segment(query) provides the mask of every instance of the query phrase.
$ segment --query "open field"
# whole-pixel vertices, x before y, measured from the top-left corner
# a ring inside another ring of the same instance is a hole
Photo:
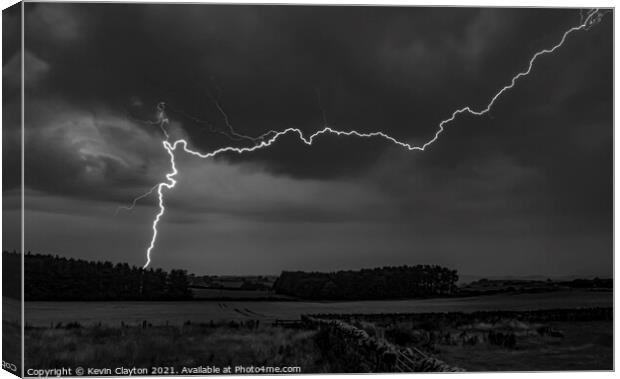
[[[595,308],[597,309],[547,310],[528,312],[509,312],[443,313],[396,315],[319,315],[315,317],[344,321],[353,327],[365,332],[372,337],[384,340],[403,350],[411,349],[431,355],[452,366],[462,368],[468,371],[548,371],[571,370],[613,370],[613,325],[611,308]]]
[[[369,315],[316,315],[286,326],[276,326],[266,321],[247,320],[199,323],[187,322],[182,325],[87,325],[71,323],[45,327],[26,327],[26,368],[46,368],[83,366],[102,369],[130,365],[141,368],[165,367],[175,374],[192,374],[183,370],[188,367],[264,366],[279,367],[299,367],[301,373],[437,371],[522,371],[545,370],[613,370],[613,329],[611,308],[499,312],[379,314]]]
[[[491,369],[501,371],[548,371],[571,370],[613,370],[613,325],[611,321],[592,321],[590,322],[555,322],[548,325],[555,330],[561,331],[563,337],[529,335],[518,338],[516,347],[508,348],[481,344],[470,346],[460,346],[440,344],[436,346],[437,357],[469,371],[487,371]]]
[[[85,325],[100,323],[115,325],[122,323],[139,323],[145,320],[154,324],[181,324],[186,321],[199,322],[241,320],[257,319],[262,320],[287,319],[297,319],[303,314],[330,313],[362,313],[366,314],[389,313],[464,312],[488,310],[527,310],[561,308],[598,307],[611,307],[613,303],[613,292],[593,292],[581,290],[526,294],[506,294],[486,296],[455,298],[372,301],[340,302],[319,302],[297,301],[280,302],[260,301],[194,301],[172,302],[26,302],[25,309],[26,324],[32,326],[47,326],[58,323],[79,322]]]
[[[273,291],[261,290],[224,289],[198,288],[192,288],[193,298],[199,300],[213,299],[232,300],[238,299],[243,300],[291,300],[289,296],[275,294]]]
[[[147,328],[135,327],[110,327],[102,326],[55,328],[27,328],[25,335],[26,339],[25,364],[26,368],[45,368],[82,366],[101,369],[128,366],[150,369],[154,366],[173,370],[166,373],[182,374],[187,375],[192,372],[182,372],[183,367],[193,368],[203,366],[285,366],[301,367],[302,372],[329,372],[329,367],[324,364],[320,350],[313,344],[316,331],[286,329],[250,323],[246,325],[233,324],[209,325],[160,326]]]
[[[21,330],[21,309],[20,302],[11,298],[3,296],[2,301],[2,358],[4,362],[7,362],[6,369],[12,372],[21,370]]]
[[[612,308],[544,310],[528,312],[516,311],[506,311],[463,313],[440,313],[397,315],[322,315],[316,316],[330,319],[343,320],[377,338],[385,340],[403,349],[418,349],[454,366],[470,371],[533,371],[576,370],[613,370],[613,335]]]
[[[518,318],[533,310],[570,309],[601,307],[609,309],[613,306],[612,292],[579,290],[565,290],[542,293],[502,294],[476,297],[343,302],[275,301],[209,301],[153,302],[27,302],[25,306],[26,326],[26,367],[50,367],[84,365],[91,367],[113,367],[131,362],[140,366],[165,366],[234,365],[299,366],[303,372],[371,372],[382,369],[374,360],[358,351],[359,345],[320,329],[297,325],[292,329],[271,324],[274,319],[298,320],[306,314],[331,314],[338,318],[354,317],[356,326],[399,349],[416,348],[452,366],[477,371],[557,370],[576,369],[611,369],[613,353],[613,324],[608,318],[543,320],[528,320]],[[499,312],[491,312],[479,317],[478,311],[518,311],[517,314],[498,316]],[[463,312],[451,321],[442,320],[447,312]]]

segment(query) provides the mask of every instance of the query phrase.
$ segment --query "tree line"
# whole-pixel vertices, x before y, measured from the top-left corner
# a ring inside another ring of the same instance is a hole
[[[593,279],[575,279],[571,281],[564,282],[564,284],[571,288],[576,288],[599,289],[613,289],[613,278],[602,278],[596,277]]]
[[[22,264],[21,259],[21,255],[16,252],[11,252],[3,251],[2,258],[2,285],[3,283],[2,296],[8,297],[19,300],[21,299],[21,270]]]
[[[24,257],[24,274],[25,278],[24,287],[25,300],[87,301],[104,300],[177,300],[188,299],[192,297],[187,274],[184,270],[172,270],[168,272],[158,269],[145,269],[130,265],[126,263],[96,262],[56,256],[26,253]]]
[[[331,273],[292,271],[283,271],[280,276],[274,284],[274,291],[279,294],[293,296],[305,299],[324,300],[368,300],[398,298],[418,298],[438,296],[448,296],[456,293],[458,277],[457,271],[435,265],[417,265],[412,266],[386,267],[353,271],[340,271]]]

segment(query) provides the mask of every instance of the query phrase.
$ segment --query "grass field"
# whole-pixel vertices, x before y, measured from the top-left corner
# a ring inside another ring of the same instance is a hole
[[[470,371],[549,371],[572,370],[613,370],[613,333],[612,308],[596,309],[538,311],[533,313],[521,312],[483,312],[470,315],[459,313],[448,316],[444,313],[418,315],[380,316],[356,315],[346,319],[353,325],[378,338],[383,339],[401,348],[416,348],[452,365]],[[345,316],[333,315],[336,319]]]
[[[194,299],[202,300],[225,299],[229,300],[233,299],[256,300],[290,300],[291,298],[287,296],[275,294],[273,291],[261,290],[224,289],[196,288],[191,288]]]
[[[515,311],[566,308],[613,307],[612,293],[581,290],[526,294],[507,294],[478,297],[387,301],[329,302],[276,301],[103,302],[26,302],[26,367],[46,368],[83,366],[104,368],[128,365],[139,367],[164,366],[170,365],[175,367],[209,365],[224,367],[230,365],[259,366],[299,366],[305,373],[338,372],[369,372],[375,369],[355,351],[356,344],[346,343],[333,351],[324,343],[325,333],[314,329],[290,329],[272,325],[274,319],[299,319],[302,314],[333,314],[337,317],[353,313],[359,328],[402,349],[416,347],[451,365],[474,371],[567,370],[613,369],[613,323],[594,317],[588,321],[526,322],[517,321],[514,315],[498,319],[497,312],[471,313],[477,311],[511,310]],[[490,331],[514,335],[512,343],[497,342]],[[441,321],[446,312],[462,312],[457,321]],[[540,332],[542,326],[561,336]],[[422,320],[414,321],[414,314],[436,312],[417,316]]]
[[[379,365],[370,345],[325,325],[319,326],[307,321],[291,327],[275,326],[268,321],[249,320],[176,325],[107,325],[103,323],[85,326],[78,323],[59,324],[47,327],[26,327],[26,368],[84,367],[103,368],[126,366],[145,368],[155,367],[171,367],[179,375],[183,367],[210,366],[292,366],[299,367],[302,373],[351,372],[398,372],[400,367]],[[414,348],[451,366],[473,371],[613,370],[613,329],[611,308],[600,309],[554,310],[535,312],[501,312],[406,314],[344,315],[319,316],[345,321],[345,330],[355,329],[378,341],[383,341],[402,353]]]
[[[25,306],[26,330],[26,367],[61,367],[65,366],[114,367],[130,364],[137,367],[163,366],[236,365],[259,366],[299,366],[305,373],[371,371],[373,366],[364,367],[365,361],[355,362],[340,357],[345,351],[333,352],[321,344],[323,334],[311,329],[289,329],[271,325],[274,319],[298,319],[305,314],[357,314],[368,315],[371,328],[383,328],[378,337],[403,348],[419,337],[418,327],[406,322],[394,324],[386,314],[465,312],[504,310],[517,311],[564,308],[613,307],[612,292],[576,290],[525,294],[507,294],[461,298],[341,302],[275,301],[226,301],[222,300],[171,302],[27,302]],[[537,326],[532,326],[528,333],[518,335],[516,346],[500,346],[490,342],[488,329],[477,344],[464,343],[468,338],[460,337],[462,325],[436,327],[438,335],[451,334],[457,342],[419,339],[413,345],[452,365],[474,371],[561,370],[574,369],[611,369],[613,353],[613,325],[610,321],[559,322],[552,326],[563,331],[564,337],[557,338],[535,333]],[[400,329],[396,334],[387,330],[390,326]],[[356,352],[347,350],[350,358],[359,356]]]
[[[552,327],[563,332],[563,338],[552,337],[526,336],[519,339],[515,348],[503,348],[486,344],[481,344],[473,346],[459,346],[437,345],[437,354],[441,359],[457,366],[464,368],[468,371],[487,371],[491,369],[501,371],[549,371],[572,370],[613,370],[613,325],[611,321],[593,321],[591,322],[561,322],[551,323]]]
[[[117,327],[97,326],[83,327],[71,326],[63,328],[27,328],[25,335],[26,339],[25,366],[31,368],[78,367],[105,368],[127,366],[149,368],[154,366],[165,367],[175,366],[175,370],[180,370],[182,366],[193,367],[204,365],[221,367],[238,365],[251,366],[298,366],[305,372],[328,372],[329,368],[323,361],[319,350],[315,347],[313,338],[317,331],[310,330],[297,330],[278,328],[267,325],[198,325],[143,327]]]
[[[59,323],[78,322],[87,325],[102,322],[109,325],[118,325],[122,322],[132,324],[141,323],[144,319],[154,324],[181,324],[186,321],[201,322],[258,319],[263,320],[286,319],[297,319],[303,314],[328,313],[363,313],[367,314],[386,313],[465,312],[484,310],[528,310],[558,308],[601,307],[611,307],[613,303],[612,292],[593,292],[578,290],[528,294],[507,294],[459,298],[400,300],[341,302],[318,302],[296,301],[277,302],[263,301],[201,301],[165,302],[25,302],[25,323],[30,326],[48,326]]]
[[[16,373],[11,369],[16,369],[18,373],[21,369],[21,352],[22,348],[21,343],[21,334],[22,330],[21,325],[21,308],[20,304],[17,300],[2,296],[2,314],[3,318],[2,327],[2,360],[7,363],[6,370]]]

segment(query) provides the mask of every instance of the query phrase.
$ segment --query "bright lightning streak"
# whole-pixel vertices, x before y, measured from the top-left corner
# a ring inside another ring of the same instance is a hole
[[[411,151],[423,151],[438,140],[446,125],[455,120],[457,116],[466,113],[476,116],[482,116],[489,112],[498,99],[505,93],[514,87],[519,79],[528,75],[539,57],[552,53],[562,46],[571,33],[581,30],[587,30],[602,19],[603,13],[597,9],[593,9],[584,14],[580,12],[581,18],[580,24],[569,29],[563,34],[561,39],[554,46],[536,52],[529,61],[526,69],[512,77],[510,83],[501,88],[491,99],[485,107],[480,110],[475,110],[468,106],[455,110],[450,117],[440,122],[437,130],[431,139],[419,146],[400,141],[389,135],[380,131],[365,133],[354,130],[345,131],[337,130],[327,126],[306,137],[300,129],[294,128],[288,128],[281,131],[269,131],[256,138],[236,134],[221,106],[216,102],[217,107],[224,115],[226,124],[233,135],[249,139],[257,143],[251,147],[237,147],[227,146],[208,153],[201,153],[188,148],[188,142],[182,138],[172,143],[168,142],[168,134],[162,126],[169,121],[165,116],[163,103],[158,104],[158,118],[161,127],[167,139],[162,143],[170,158],[171,170],[166,176],[166,181],[156,185],[159,202],[159,210],[152,224],[153,234],[146,255],[147,259],[144,268],[148,267],[151,261],[151,254],[156,242],[158,233],[158,225],[165,212],[163,189],[173,189],[177,182],[174,178],[178,173],[176,165],[174,152],[180,146],[188,154],[201,158],[211,158],[223,153],[232,152],[239,154],[248,153],[268,147],[274,143],[281,137],[288,134],[296,134],[305,145],[312,145],[316,137],[326,134],[333,134],[337,136],[351,136],[363,138],[381,138]]]
[[[151,241],[147,251],[147,261],[144,266],[146,269],[150,263],[150,254],[155,244],[158,232],[157,227],[158,224],[165,211],[163,199],[163,193],[162,191],[164,187],[170,189],[171,189],[175,186],[177,182],[174,178],[178,172],[175,161],[173,151],[166,146],[170,144],[166,141],[164,141],[164,146],[170,157],[171,167],[172,171],[166,175],[167,182],[163,182],[157,185],[157,190],[159,202],[159,211],[156,216],[152,226],[153,233]]]

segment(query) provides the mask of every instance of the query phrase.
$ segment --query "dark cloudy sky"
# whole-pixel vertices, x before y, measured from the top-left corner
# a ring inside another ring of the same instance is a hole
[[[217,97],[237,131],[251,135],[292,126],[309,133],[323,126],[323,116],[333,128],[385,132],[410,143],[422,143],[433,135],[440,121],[465,104],[480,109],[516,73],[524,69],[534,52],[557,43],[564,31],[580,22],[578,9],[510,9],[424,8],[26,3],[25,24],[26,116],[25,120],[26,248],[35,252],[143,264],[157,208],[153,196],[143,200],[133,212],[114,212],[162,180],[169,167],[160,129],[137,120],[154,118],[157,102],[166,101],[173,135],[187,138],[194,148],[205,152],[232,143],[218,132],[225,124],[212,99]],[[178,154],[178,186],[166,196],[167,210],[153,254],[153,266],[213,274],[276,273],[283,269],[322,270],[425,263],[445,265],[473,275],[612,275],[612,73],[613,14],[588,31],[573,33],[557,53],[540,58],[531,74],[500,99],[486,117],[460,116],[427,152],[409,152],[381,141],[326,136],[309,148],[291,135],[269,149],[242,156],[223,155],[211,161]],[[5,170],[5,224],[19,212],[19,177],[16,171]],[[5,116],[5,162],[14,162],[19,151],[6,145],[19,139],[19,120]],[[18,45],[5,47],[3,67],[5,77],[19,70]],[[19,109],[19,89],[10,83],[4,98],[4,109]],[[19,232],[5,229],[4,248],[19,247]]]

